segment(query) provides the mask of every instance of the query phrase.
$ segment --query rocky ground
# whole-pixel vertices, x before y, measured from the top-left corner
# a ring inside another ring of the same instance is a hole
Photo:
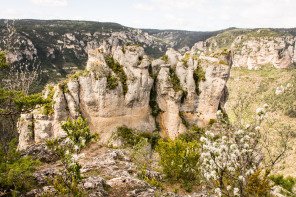
[[[149,197],[160,196],[183,197],[198,197],[207,196],[205,191],[201,189],[200,192],[194,192],[190,194],[183,191],[178,192],[179,194],[168,191],[172,188],[169,186],[165,189],[157,188],[145,181],[140,179],[138,175],[141,171],[141,169],[137,168],[129,156],[129,151],[126,149],[116,149],[103,147],[95,143],[85,149],[83,152],[87,156],[79,161],[82,166],[81,170],[86,177],[80,184],[81,188],[88,192],[88,196],[116,197],[120,196],[125,197]],[[56,159],[49,154],[45,150],[42,154],[37,155],[41,160],[46,161],[33,175],[35,178],[37,183],[36,188],[25,194],[22,196],[41,196],[46,193],[50,193],[56,196],[56,193],[53,187],[49,185],[47,179],[53,178],[57,174],[62,166],[59,161],[54,161]],[[145,170],[145,175],[151,179],[153,178],[160,181],[164,179],[164,175],[157,171],[153,170]],[[40,144],[39,146],[34,145],[27,153],[32,154],[34,153],[33,148],[34,146],[37,153],[44,144]],[[53,162],[49,162],[51,158]]]

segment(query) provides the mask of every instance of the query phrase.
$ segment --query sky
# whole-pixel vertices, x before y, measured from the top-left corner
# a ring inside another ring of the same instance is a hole
[[[210,31],[223,29],[231,27],[246,28],[291,28],[296,27],[296,0],[0,0],[0,18],[9,19],[59,19],[82,20],[104,22],[115,22],[125,26],[137,28],[166,29],[175,29],[195,31]]]

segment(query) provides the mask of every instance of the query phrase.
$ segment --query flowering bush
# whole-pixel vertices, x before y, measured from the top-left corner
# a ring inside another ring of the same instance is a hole
[[[214,192],[219,196],[223,194],[227,196],[241,196],[245,195],[247,186],[251,176],[255,173],[258,168],[259,163],[258,156],[260,152],[258,145],[260,138],[260,124],[264,117],[266,112],[266,106],[263,108],[259,108],[256,112],[258,117],[253,123],[240,128],[235,128],[231,127],[223,131],[219,136],[215,136],[213,132],[207,131],[204,136],[199,139],[203,144],[201,158],[202,158],[201,171],[206,181],[210,187],[215,188]],[[218,121],[221,116],[221,113],[217,113]]]
[[[61,195],[65,195],[82,196],[83,192],[78,188],[78,184],[83,178],[80,171],[81,166],[78,162],[78,158],[82,158],[86,155],[80,153],[83,148],[93,139],[97,136],[90,133],[89,127],[87,125],[87,120],[79,117],[77,121],[75,120],[72,122],[69,118],[66,122],[61,125],[62,129],[67,132],[67,138],[63,142],[59,139],[47,140],[46,144],[50,149],[54,150],[57,155],[61,158],[61,162],[64,168],[60,170],[60,174],[55,177],[55,180],[50,180],[57,192]]]

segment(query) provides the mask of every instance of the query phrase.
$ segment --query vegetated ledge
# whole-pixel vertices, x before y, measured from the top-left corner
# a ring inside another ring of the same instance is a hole
[[[41,141],[48,138],[57,137],[65,135],[59,124],[68,118],[75,119],[80,115],[88,119],[90,128],[93,133],[99,133],[101,142],[107,142],[118,126],[126,126],[133,129],[150,132],[160,130],[160,134],[173,139],[180,134],[185,132],[189,126],[196,125],[202,127],[208,124],[211,119],[215,119],[221,97],[223,97],[231,66],[220,63],[218,59],[210,63],[193,53],[186,53],[185,57],[172,49],[168,49],[164,58],[151,61],[144,53],[144,49],[136,45],[125,46],[123,51],[121,46],[113,47],[103,45],[98,49],[89,51],[89,57],[85,72],[72,75],[68,79],[49,90],[48,97],[52,98],[52,105],[44,107],[43,113],[36,110],[19,125],[20,133],[19,142],[19,149],[24,149],[32,143]],[[24,126],[27,122],[32,122],[34,118],[34,131]],[[231,62],[231,56],[227,54],[224,61]],[[34,133],[34,139],[28,138],[28,133]],[[183,62],[184,57],[187,61],[185,66]]]

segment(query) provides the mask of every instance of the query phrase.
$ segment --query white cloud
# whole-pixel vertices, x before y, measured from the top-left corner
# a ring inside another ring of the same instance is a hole
[[[31,0],[29,1],[36,5],[48,7],[66,7],[68,5],[68,1],[66,0]]]
[[[154,7],[150,5],[146,4],[139,3],[132,5],[132,7],[138,10],[149,11],[153,11],[154,9]]]

